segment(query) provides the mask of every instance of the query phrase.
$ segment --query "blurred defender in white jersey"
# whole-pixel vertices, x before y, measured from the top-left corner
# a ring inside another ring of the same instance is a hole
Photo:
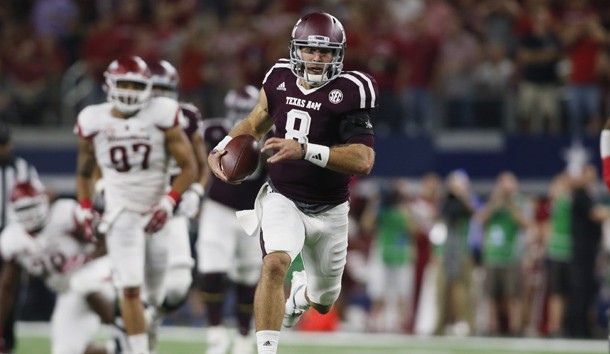
[[[108,103],[87,106],[79,115],[75,129],[79,137],[77,168],[77,194],[80,204],[76,217],[85,227],[88,236],[93,234],[92,222],[94,213],[92,209],[93,183],[92,175],[97,163],[100,168],[104,184],[105,213],[100,226],[106,235],[106,245],[113,269],[115,281],[121,290],[121,310],[131,354],[149,354],[148,337],[143,305],[140,296],[143,285],[147,290],[147,302],[156,307],[163,303],[165,274],[167,263],[167,245],[171,237],[164,225],[171,216],[182,195],[195,180],[197,168],[191,145],[179,125],[183,115],[177,101],[163,97],[151,97],[152,84],[150,71],[147,65],[141,58],[133,56],[112,61],[105,73]],[[168,162],[171,156],[176,160],[181,169],[180,174],[173,179],[168,193],[169,169]]]
[[[22,270],[45,280],[46,285],[57,294],[56,301],[51,321],[51,354],[113,354],[121,351],[112,343],[107,347],[89,343],[103,323],[112,323],[114,319],[112,302],[115,296],[111,278],[111,272],[108,257],[96,257],[103,254],[94,244],[79,238],[80,231],[74,217],[78,204],[72,199],[59,199],[50,206],[49,201],[40,184],[26,182],[17,184],[12,190],[11,197],[15,212],[16,220],[9,223],[0,236],[0,246],[2,257],[6,263],[0,279],[0,319],[5,319],[14,304],[14,295],[18,288],[18,280]],[[0,353],[4,353],[4,348],[0,348]]]
[[[198,167],[198,177],[183,194],[181,200],[178,204],[175,215],[169,219],[164,227],[171,236],[171,241],[168,245],[168,266],[166,272],[164,289],[165,297],[158,310],[158,314],[155,318],[149,330],[149,336],[154,337],[163,315],[178,309],[186,301],[192,282],[192,272],[195,262],[191,251],[190,236],[189,232],[190,222],[198,216],[204,192],[204,188],[209,177],[203,143],[200,131],[202,119],[199,109],[190,103],[178,102],[183,115],[178,123],[191,143]],[[147,63],[152,73],[152,97],[166,97],[178,100],[178,73],[175,67],[167,61],[162,60]],[[181,169],[176,160],[172,158],[169,162],[170,181],[179,176]],[[156,345],[156,338],[150,338],[152,352]]]
[[[261,162],[258,169],[249,177],[239,185],[229,185],[213,177],[200,217],[197,245],[199,282],[201,297],[206,308],[208,325],[207,334],[207,354],[226,354],[230,344],[230,340],[227,329],[223,326],[224,300],[230,287],[229,278],[234,285],[236,301],[235,312],[238,332],[233,344],[232,354],[251,354],[254,348],[254,339],[251,333],[254,294],[260,275],[260,268],[263,260],[258,238],[248,236],[238,224],[235,211],[251,208],[260,188],[267,178],[266,165]],[[239,89],[230,90],[225,98],[225,105],[227,112],[225,118],[212,118],[204,120],[203,129],[204,142],[209,151],[220,142],[237,122],[245,117],[258,101],[259,91],[255,86],[246,86]]]

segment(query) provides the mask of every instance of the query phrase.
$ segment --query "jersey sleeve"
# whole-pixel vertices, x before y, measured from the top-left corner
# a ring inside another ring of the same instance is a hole
[[[83,109],[78,115],[76,124],[73,131],[75,134],[82,138],[89,139],[93,138],[99,131],[99,127],[97,126],[93,107],[89,106]]]
[[[379,91],[377,82],[372,76],[366,73],[358,71],[348,71],[340,75],[339,78],[347,81],[346,90],[348,90],[347,94],[343,93],[343,99],[342,106],[346,112],[350,112],[360,110],[369,110],[378,106]]]
[[[0,235],[0,254],[4,260],[9,261],[13,260],[19,252],[20,248],[24,247],[22,240],[25,238],[29,237],[24,230],[18,223],[14,222],[7,225],[7,226]]]
[[[156,97],[151,101],[153,115],[154,123],[159,129],[166,130],[179,125],[181,120],[183,119],[182,114],[182,110],[178,102],[172,99],[164,97]]]

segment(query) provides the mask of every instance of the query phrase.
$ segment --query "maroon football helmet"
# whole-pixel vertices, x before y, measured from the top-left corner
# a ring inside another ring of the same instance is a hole
[[[165,60],[158,60],[160,61],[149,62],[148,65],[152,75],[152,95],[156,97],[162,96],[176,99],[178,98],[178,85],[179,79],[177,70],[172,64]]]
[[[107,100],[113,103],[118,110],[125,114],[130,114],[140,110],[150,97],[152,88],[151,73],[146,63],[139,56],[131,56],[115,60],[109,65],[104,75],[106,79]],[[124,82],[134,83],[136,87],[132,88],[119,87]]]
[[[318,86],[327,82],[339,75],[343,67],[343,63],[346,41],[345,32],[343,26],[339,20],[330,14],[321,12],[317,12],[308,14],[298,20],[293,29],[291,37],[290,48],[290,53],[291,69],[296,76],[315,86]],[[331,63],[325,64],[321,75],[316,75],[308,73],[305,66],[313,62],[307,62],[302,59],[301,50],[302,47],[327,48],[333,50],[333,59]]]
[[[258,101],[259,94],[259,90],[255,87],[251,85],[248,85],[241,88],[229,90],[225,97],[224,103],[227,111],[226,116],[231,122],[236,123],[247,116],[256,105]]]
[[[46,222],[49,215],[49,200],[47,195],[41,185],[35,185],[29,182],[22,182],[16,184],[13,188],[11,194],[11,205],[15,213],[17,221],[29,232],[38,230],[42,228]]]

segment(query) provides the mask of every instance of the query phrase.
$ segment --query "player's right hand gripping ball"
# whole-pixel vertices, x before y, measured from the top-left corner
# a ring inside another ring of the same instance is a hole
[[[220,163],[222,169],[230,182],[241,182],[253,173],[256,169],[259,162],[260,148],[255,138],[250,135],[245,134],[234,137],[226,146],[225,149],[228,152],[221,156]]]

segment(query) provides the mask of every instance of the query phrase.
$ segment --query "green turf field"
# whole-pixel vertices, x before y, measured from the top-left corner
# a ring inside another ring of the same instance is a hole
[[[473,338],[421,337],[398,335],[377,335],[353,333],[339,333],[329,334],[286,332],[281,337],[279,354],[309,354],[313,353],[334,354],[481,354],[485,353],[502,354],[591,354],[608,353],[608,344],[602,340],[590,341],[490,338]],[[164,328],[160,334],[161,341],[158,354],[204,354],[204,328]],[[19,347],[15,354],[46,354],[50,353],[48,340],[44,326],[34,328],[21,326],[19,330]]]

